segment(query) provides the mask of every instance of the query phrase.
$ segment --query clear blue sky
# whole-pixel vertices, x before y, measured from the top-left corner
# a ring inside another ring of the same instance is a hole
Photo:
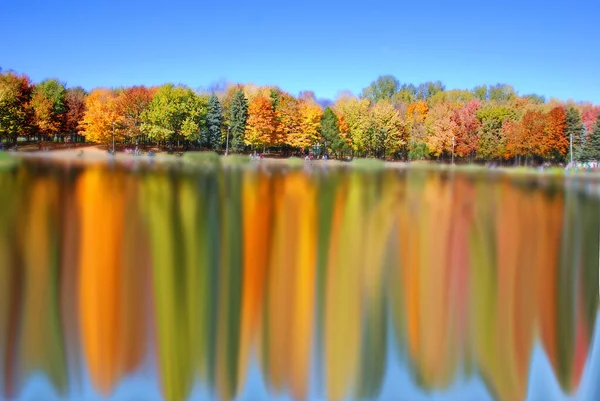
[[[168,82],[183,83],[197,89],[222,79],[241,83],[274,84],[293,93],[303,90],[314,90],[318,97],[333,98],[342,89],[357,93],[380,75],[393,74],[402,82],[417,83],[440,79],[449,88],[471,88],[478,84],[509,83],[521,94],[536,93],[549,97],[600,102],[600,2],[596,0],[501,1],[371,1],[197,1],[108,0],[98,1],[68,0],[56,1],[6,0],[0,10],[0,67],[28,74],[36,82],[48,77],[57,77],[71,86],[81,85],[87,89],[100,86],[156,85]]]

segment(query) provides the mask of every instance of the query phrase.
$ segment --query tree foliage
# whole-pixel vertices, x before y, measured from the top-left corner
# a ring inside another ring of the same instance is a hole
[[[338,154],[344,150],[347,147],[345,139],[341,136],[340,130],[339,119],[331,107],[326,107],[323,113],[321,120],[320,130],[324,143],[325,148],[332,151],[334,154]]]
[[[277,134],[279,127],[279,122],[275,111],[271,99],[262,95],[257,95],[250,103],[248,109],[248,117],[245,140],[246,144],[256,147],[259,146],[265,146],[277,142]]]
[[[223,113],[221,105],[216,95],[213,93],[210,98],[208,102],[207,123],[207,136],[206,147],[217,150],[220,148],[221,142],[221,128],[223,120]]]
[[[28,135],[31,131],[31,113],[30,102],[33,86],[27,75],[18,75],[10,71],[0,75],[0,138],[12,139],[16,144],[17,136],[22,135]]]
[[[118,102],[117,104],[118,95],[115,91],[108,89],[101,88],[99,89],[94,89],[87,97],[85,102],[86,110],[80,125],[83,134],[88,141],[104,143],[108,144],[112,139],[114,133],[115,141],[122,141],[125,136],[122,127],[123,117],[118,111]]]
[[[35,127],[39,134],[46,135],[55,135],[62,131],[64,124],[64,114],[66,110],[65,99],[66,88],[64,84],[55,79],[49,79],[41,82],[34,88],[31,101],[31,106],[33,111],[34,123]]]
[[[152,91],[144,86],[134,86],[123,90],[119,93],[116,100],[117,104],[117,111],[121,118],[121,122],[124,133],[125,136],[132,139],[138,139],[142,133],[142,115],[149,106],[153,98]]]
[[[80,123],[85,115],[86,107],[86,97],[87,95],[84,89],[80,87],[66,89],[65,98],[65,103],[66,109],[64,126],[65,128],[65,132],[70,134],[78,132]]]
[[[235,152],[242,152],[244,149],[246,128],[248,117],[248,105],[247,100],[242,89],[238,88],[233,97],[230,109],[230,120],[231,142],[232,150]]]
[[[394,77],[390,75],[384,75],[386,76],[381,76],[376,80],[371,83],[367,88],[363,89],[362,96],[364,98],[369,99],[372,103],[376,103],[383,100],[391,101],[394,96],[400,88],[400,84],[398,80]]]
[[[591,161],[600,162],[600,114],[598,114],[596,121],[593,127],[593,130],[591,134],[584,145],[583,149],[581,153],[580,160],[585,161]]]

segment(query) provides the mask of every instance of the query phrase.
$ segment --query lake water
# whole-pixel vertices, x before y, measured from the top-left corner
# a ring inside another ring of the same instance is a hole
[[[595,400],[600,399],[600,369],[598,309],[600,206],[599,187],[595,179],[415,169],[238,167],[210,165],[195,168],[164,165],[68,165],[30,160],[0,171],[0,399],[31,400],[184,400],[188,399],[293,400]]]

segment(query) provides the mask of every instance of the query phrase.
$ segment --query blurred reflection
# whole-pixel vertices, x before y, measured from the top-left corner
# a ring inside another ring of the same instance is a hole
[[[223,401],[242,396],[246,387],[264,386],[270,394],[300,399],[323,398],[332,400],[378,398],[387,382],[398,381],[390,372],[391,363],[406,367],[425,400],[471,378],[482,382],[492,399],[518,400],[527,398],[532,372],[542,368],[532,360],[536,343],[543,348],[561,390],[568,395],[577,391],[589,361],[597,313],[600,205],[597,197],[565,184],[558,178],[537,180],[508,176],[410,170],[404,171],[259,169],[215,166],[198,171],[157,166],[131,170],[116,166],[64,167],[29,163],[0,173],[0,396],[18,399],[33,376],[42,372],[61,398],[82,400],[88,382],[95,393],[111,398],[126,378],[137,374],[151,386],[157,381],[163,400],[186,400],[199,386]],[[251,369],[258,369],[261,383],[252,383]]]

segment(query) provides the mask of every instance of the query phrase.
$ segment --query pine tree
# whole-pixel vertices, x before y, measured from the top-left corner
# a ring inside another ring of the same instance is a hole
[[[233,152],[242,152],[245,147],[244,140],[246,125],[248,118],[248,103],[241,88],[239,89],[233,97],[230,110],[231,118],[230,132],[231,136],[231,148]]]
[[[222,111],[222,107],[216,95],[213,93],[210,98],[208,103],[207,124],[207,132],[206,145],[211,149],[217,150],[220,148],[221,140],[221,126],[223,119]]]
[[[584,128],[579,111],[573,107],[568,107],[566,114],[566,120],[565,135],[566,139],[570,141],[572,134],[573,148],[573,153],[574,159],[580,160],[578,158],[582,145],[583,141],[585,141],[584,134]]]

